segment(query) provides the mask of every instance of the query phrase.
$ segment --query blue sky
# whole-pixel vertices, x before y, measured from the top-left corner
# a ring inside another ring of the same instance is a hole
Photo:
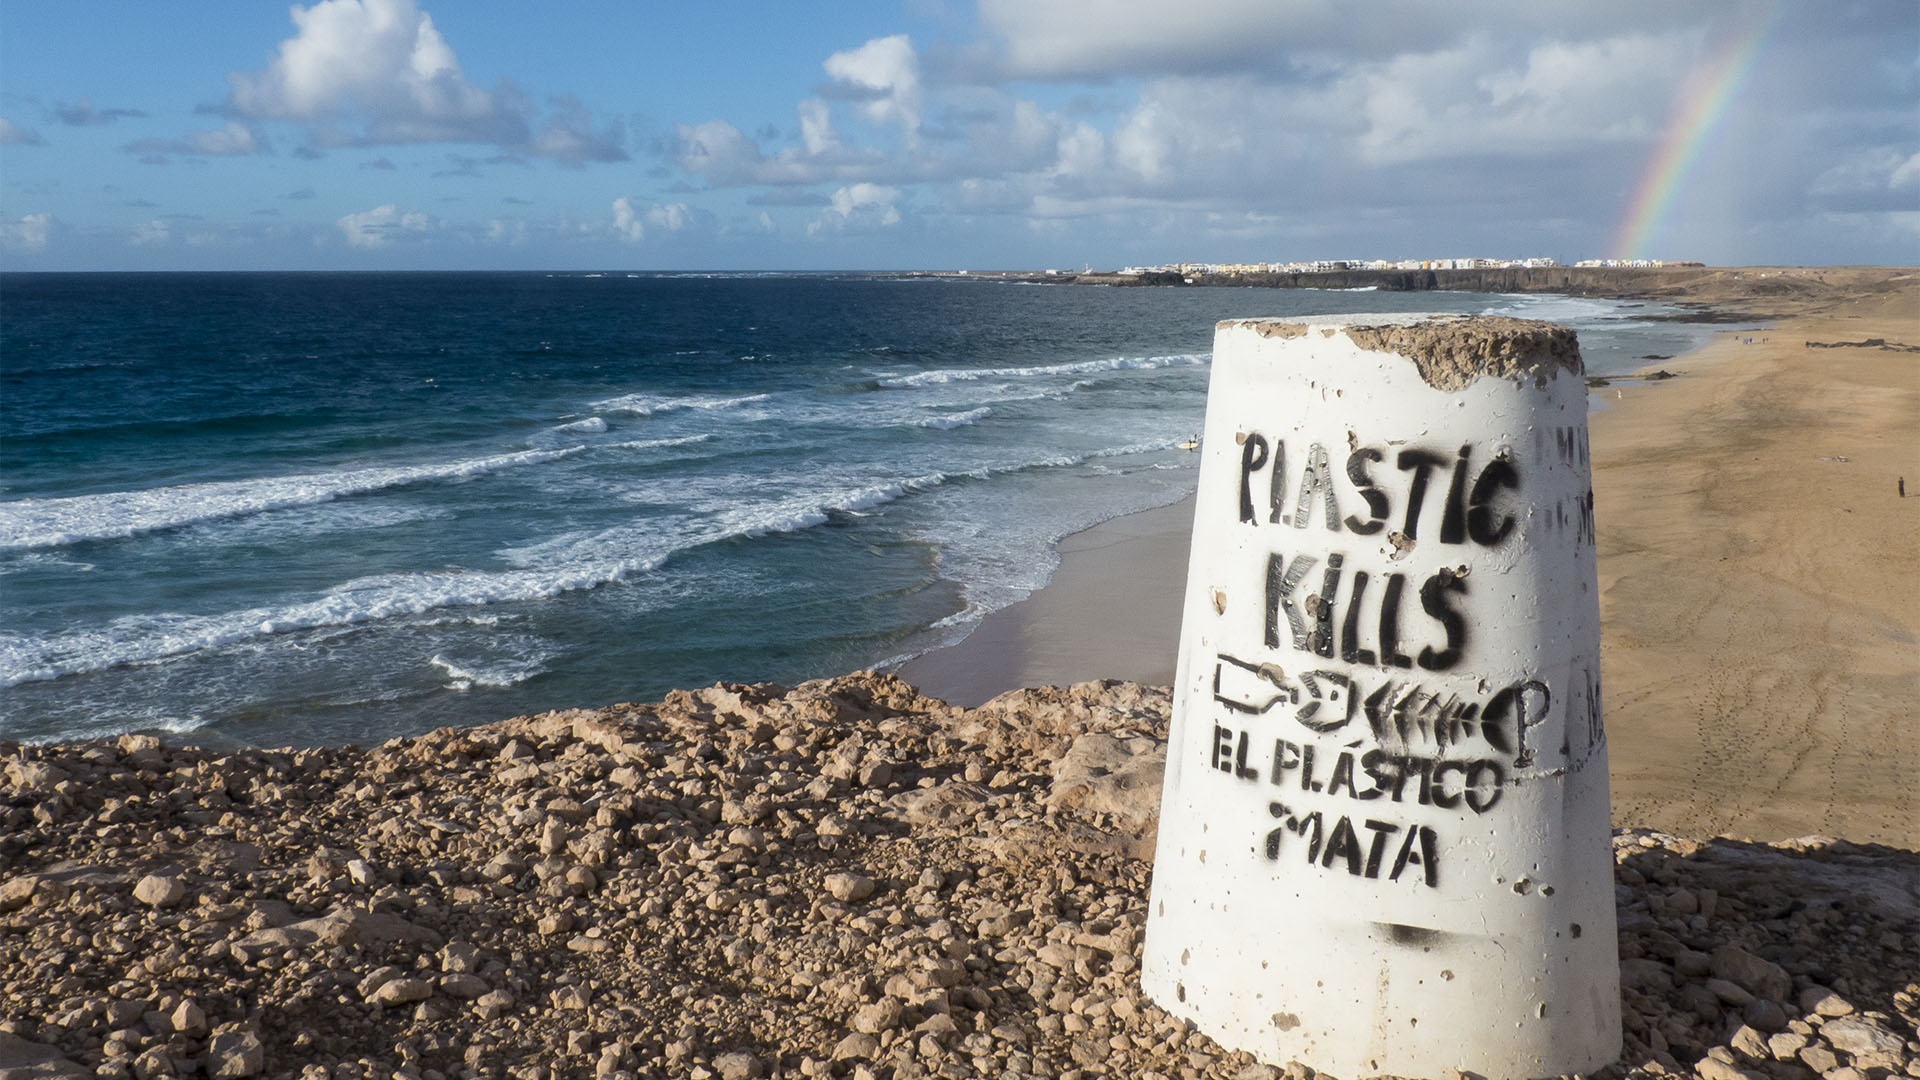
[[[1920,5],[1910,0],[1615,0],[1608,2],[1373,0],[1136,0],[713,4],[379,0],[173,3],[9,3],[0,19],[0,267],[11,269],[1025,268],[1205,260],[1635,254],[1722,264],[1920,263]],[[1675,123],[1710,92],[1701,74],[1761,29],[1761,45],[1698,134],[1641,252],[1621,250],[1629,213]]]

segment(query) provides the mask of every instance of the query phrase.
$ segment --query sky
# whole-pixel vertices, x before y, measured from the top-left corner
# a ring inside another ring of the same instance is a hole
[[[289,7],[254,0],[10,2],[0,14],[0,267],[9,270],[601,269],[991,269],[1369,258],[1646,257],[1724,265],[1920,264],[1920,4],[1912,0],[1192,0],[837,0],[833,4],[450,0],[326,0]]]

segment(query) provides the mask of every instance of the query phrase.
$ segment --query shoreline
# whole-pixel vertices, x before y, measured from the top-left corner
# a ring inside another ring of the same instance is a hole
[[[1874,393],[1905,393],[1920,417],[1920,359],[1902,362],[1902,344],[1920,344],[1920,319],[1900,325],[1901,308],[1920,287],[1840,305],[1816,301],[1777,317],[1764,334],[1723,329],[1700,347],[1591,387],[1589,393],[1613,391],[1591,414],[1606,689],[1615,825],[1772,841],[1815,832],[1861,841],[1920,847],[1920,678],[1897,655],[1920,638],[1920,558],[1866,538],[1911,536],[1920,507],[1920,453],[1898,468],[1899,406],[1881,401],[1875,426],[1848,435],[1832,452],[1799,453],[1797,447],[1833,440],[1820,419],[1871,404]],[[1192,496],[1175,505],[1112,519],[1061,540],[1054,578],[1024,601],[989,614],[968,637],[892,669],[930,695],[970,707],[1019,688],[1113,678],[1169,686],[1177,650],[1192,510]],[[1859,522],[1839,563],[1848,569],[1821,582],[1843,596],[1795,586],[1790,577],[1822,559],[1824,522]],[[1772,457],[1739,462],[1743,424],[1762,424]],[[1755,544],[1725,542],[1764,525],[1769,530],[1761,565],[1734,568]],[[1712,497],[1721,470],[1751,478],[1746,500]],[[1884,483],[1832,487],[1836,468],[1857,480],[1870,464]],[[1763,505],[1787,476],[1794,477],[1793,508]],[[1901,505],[1895,485],[1901,475],[1914,482],[1914,502]],[[1717,629],[1688,638],[1670,627],[1710,623]],[[1768,594],[1777,611],[1746,603],[1748,590]],[[1701,433],[1702,419],[1752,404]]]

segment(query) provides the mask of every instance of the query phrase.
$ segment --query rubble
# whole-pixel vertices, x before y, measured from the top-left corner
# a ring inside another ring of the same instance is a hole
[[[969,711],[932,700],[891,676],[863,673],[794,687],[722,685],[640,705],[552,713],[361,747],[220,751],[128,736],[114,742],[0,748],[0,1076],[373,1078],[648,1078],[941,1077],[1312,1078],[1306,1065],[1266,1066],[1217,1046],[1140,995],[1137,976],[1169,693],[1116,682],[1019,691]],[[1622,830],[1615,839],[1627,1048],[1605,1079],[1696,1075],[1711,1080],[1881,1080],[1920,1076],[1920,855],[1817,837],[1770,845]]]

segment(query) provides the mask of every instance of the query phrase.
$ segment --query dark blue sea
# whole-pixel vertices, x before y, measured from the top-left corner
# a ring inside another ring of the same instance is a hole
[[[1566,321],[1580,330],[1590,372],[1626,371],[1699,342],[1701,327],[1642,321],[1656,307],[1540,296],[1051,286],[830,275],[525,274],[0,275],[0,738],[48,741],[151,729],[263,745],[363,742],[552,708],[641,700],[719,680],[792,682],[897,661],[959,639],[981,618],[1047,582],[1057,539],[1107,518],[1179,500],[1193,489],[1195,456],[1177,448],[1200,428],[1213,323],[1225,317],[1379,310],[1488,311]]]

